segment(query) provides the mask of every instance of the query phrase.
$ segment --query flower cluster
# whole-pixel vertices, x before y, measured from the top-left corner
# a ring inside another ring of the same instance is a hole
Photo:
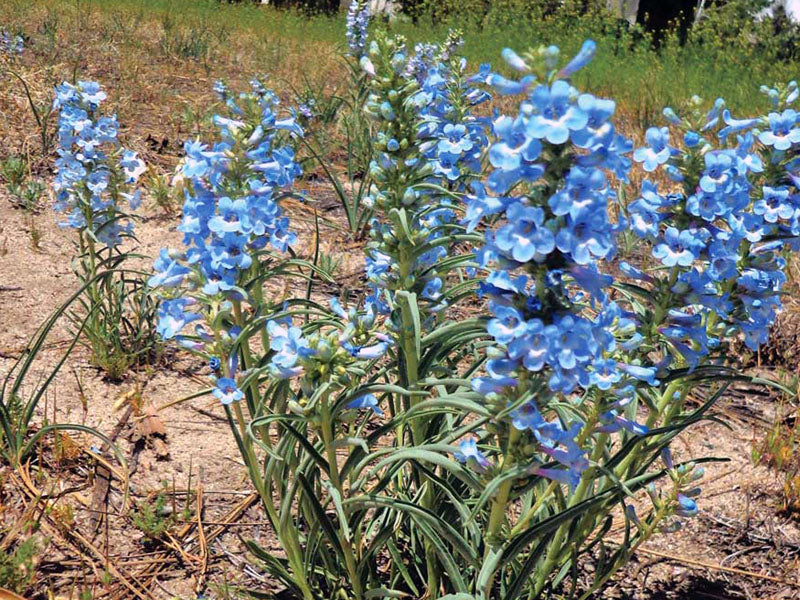
[[[410,290],[427,299],[432,306],[437,305],[442,282],[428,268],[446,253],[445,248],[429,244],[438,237],[438,228],[451,220],[448,207],[427,206],[428,194],[418,187],[433,175],[433,167],[421,155],[418,137],[420,119],[417,106],[411,101],[419,90],[419,83],[404,76],[407,60],[403,39],[371,41],[368,56],[362,62],[370,78],[370,90],[365,109],[366,113],[380,125],[375,142],[377,155],[370,165],[370,177],[373,182],[369,200],[376,210],[388,220],[373,220],[366,264],[367,276],[373,291],[371,298],[382,311],[389,309],[383,291]],[[376,66],[370,61],[374,58],[383,60]],[[428,244],[428,252],[411,250],[423,248]]]
[[[541,466],[537,473],[575,486],[588,463],[581,444],[593,431],[642,433],[648,430],[624,416],[638,382],[655,383],[656,371],[620,360],[619,348],[636,343],[633,317],[608,297],[611,278],[597,268],[615,255],[617,234],[624,223],[612,223],[608,210],[617,201],[609,177],[627,180],[631,143],[617,132],[610,120],[615,109],[614,102],[578,92],[566,78],[590,58],[594,48],[590,41],[578,56],[561,71],[556,71],[557,53],[550,47],[524,59],[507,49],[503,57],[514,68],[527,74],[518,83],[489,72],[485,81],[504,94],[515,88],[526,94],[516,117],[500,115],[493,122],[494,139],[487,156],[492,167],[485,186],[476,183],[468,200],[464,222],[471,231],[490,215],[496,224],[486,231],[484,245],[478,252],[479,264],[490,271],[480,292],[488,297],[491,316],[486,329],[497,344],[487,364],[487,376],[473,379],[473,387],[499,412],[512,405],[511,426],[531,433],[544,457],[567,469]],[[598,409],[593,418],[570,422],[546,417],[559,395],[567,396],[578,388],[595,391]],[[541,79],[530,73],[538,68]]]
[[[334,385],[336,389],[356,389],[363,373],[364,363],[382,358],[392,343],[391,339],[380,331],[377,306],[368,302],[361,312],[352,307],[346,311],[337,298],[330,298],[331,315],[328,326],[308,332],[293,324],[290,317],[268,321],[267,326],[272,354],[269,364],[269,370],[272,376],[278,379],[298,378],[303,395],[299,400],[300,407],[322,385]],[[376,397],[372,394],[359,394],[344,406],[351,409],[369,408],[379,415],[383,414]]]
[[[132,151],[120,148],[117,140],[119,125],[115,115],[107,116],[99,114],[99,106],[107,97],[98,83],[81,81],[76,86],[65,82],[57,86],[54,107],[59,110],[58,133],[58,158],[56,162],[56,175],[53,185],[56,195],[56,210],[68,216],[62,226],[91,231],[91,236],[109,247],[118,246],[124,237],[132,233],[132,224],[119,205],[124,199],[133,211],[141,204],[139,190],[132,190],[145,168],[144,162]]]
[[[628,208],[633,232],[652,243],[652,257],[667,269],[668,277],[657,280],[664,293],[678,297],[680,307],[669,311],[665,323],[656,323],[665,343],[675,349],[691,369],[720,348],[720,342],[738,331],[743,333],[746,345],[755,350],[768,339],[768,331],[780,307],[780,290],[785,281],[783,252],[788,239],[800,235],[800,197],[793,177],[800,134],[797,114],[791,108],[759,118],[735,120],[719,99],[708,113],[700,110],[700,98],[694,98],[687,117],[680,117],[670,108],[664,112],[683,144],[672,146],[669,128],[651,128],[646,135],[647,144],[633,154],[649,173],[661,169],[674,184],[670,193],[662,193],[654,182],[644,180],[640,195]],[[790,86],[782,96],[790,103],[797,97],[796,86]],[[628,274],[635,279],[654,280],[631,269]]]
[[[197,141],[187,141],[180,174],[185,195],[182,221],[178,228],[183,234],[184,250],[162,250],[154,265],[155,274],[150,280],[150,286],[162,288],[164,294],[175,296],[161,303],[159,332],[166,340],[177,336],[187,324],[203,318],[209,327],[219,312],[230,308],[230,302],[250,301],[253,291],[247,289],[248,274],[257,272],[260,256],[270,246],[281,253],[297,239],[279,205],[281,190],[289,188],[301,171],[286,137],[303,135],[293,118],[279,119],[276,111],[277,97],[257,82],[252,93],[233,98],[224,86],[218,84],[217,89],[227,101],[232,116],[216,115],[213,120],[219,132],[219,140],[210,145]],[[190,345],[203,345],[212,335],[199,325],[196,336],[186,342]]]
[[[421,83],[421,89],[413,99],[419,110],[421,121],[418,137],[426,142],[421,147],[423,157],[433,165],[435,175],[444,186],[462,191],[468,187],[471,182],[479,177],[482,170],[482,158],[488,144],[487,131],[490,125],[490,119],[472,114],[472,108],[490,99],[488,92],[473,85],[483,81],[483,73],[469,77],[465,77],[466,61],[462,59],[455,59],[449,62],[442,61],[430,67]]]
[[[346,21],[346,38],[350,54],[355,57],[359,58],[364,55],[367,41],[368,32],[370,17],[370,11],[369,0],[351,0],[348,10]]]
[[[451,30],[443,44],[433,43],[419,43],[415,45],[413,54],[408,58],[405,69],[406,76],[415,78],[421,85],[428,76],[430,70],[441,65],[449,65],[453,59],[457,58],[457,53],[463,45],[464,41],[460,31]]]
[[[472,115],[471,108],[489,98],[488,93],[473,86],[479,79],[464,76],[465,62],[450,54],[459,47],[458,34],[451,34],[443,50],[434,52],[424,60],[418,55],[409,59],[402,38],[372,41],[369,54],[362,62],[370,78],[371,92],[365,109],[380,125],[375,144],[378,154],[369,171],[374,185],[371,190],[370,202],[384,218],[373,221],[367,263],[367,274],[376,299],[385,310],[382,291],[402,289],[416,293],[427,315],[433,315],[446,307],[444,274],[436,265],[447,256],[447,241],[454,230],[456,205],[443,190],[463,190],[481,176],[481,157],[488,143],[486,132],[490,120]],[[424,74],[420,82],[408,78],[409,68],[417,72],[424,62]],[[379,57],[384,61],[376,66],[371,61]]]
[[[0,27],[0,53],[12,56],[22,54],[24,49],[24,38],[20,35],[13,35],[6,29]]]

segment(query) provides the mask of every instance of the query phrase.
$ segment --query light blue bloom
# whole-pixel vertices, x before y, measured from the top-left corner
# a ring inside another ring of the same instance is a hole
[[[553,144],[562,144],[568,140],[570,132],[583,129],[588,123],[588,114],[579,108],[576,102],[576,90],[565,81],[558,80],[549,87],[545,85],[541,85],[534,89],[531,95],[531,101],[534,112],[527,124],[527,133],[536,139],[544,139]]]
[[[786,109],[781,113],[773,112],[768,115],[768,119],[769,129],[761,132],[758,137],[759,141],[768,146],[772,146],[777,150],[787,150],[794,144],[800,142],[800,128],[796,127],[798,119],[798,113],[791,109]]]
[[[661,165],[667,162],[671,155],[671,149],[669,146],[669,130],[665,127],[660,128],[651,127],[646,132],[646,138],[647,146],[639,148],[634,151],[633,158],[636,162],[643,163],[643,167],[645,171],[650,172],[654,171]]]
[[[218,378],[216,386],[212,392],[213,395],[224,405],[228,405],[241,400],[244,396],[243,392],[239,390],[234,379],[226,377]]]
[[[383,412],[379,405],[377,398],[373,394],[369,393],[350,401],[346,406],[347,409],[369,409],[379,416],[383,416]]]
[[[459,450],[452,453],[459,462],[472,465],[481,472],[484,472],[491,467],[491,463],[482,452],[478,449],[476,440],[472,437],[459,442]]]

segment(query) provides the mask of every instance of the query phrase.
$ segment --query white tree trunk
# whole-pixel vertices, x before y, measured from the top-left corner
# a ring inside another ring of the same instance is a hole
[[[639,5],[639,0],[606,0],[607,8],[626,20],[632,24],[636,23],[637,16]]]

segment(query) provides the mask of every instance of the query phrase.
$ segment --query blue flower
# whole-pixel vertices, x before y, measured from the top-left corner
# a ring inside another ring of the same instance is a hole
[[[495,236],[495,243],[498,248],[515,260],[522,263],[527,262],[537,257],[544,257],[555,249],[555,240],[551,231],[543,225],[544,213],[540,207],[530,207],[518,202],[511,205],[506,211],[510,222],[498,230]]]
[[[654,367],[645,367],[621,363],[617,363],[617,367],[625,373],[638,380],[646,382],[649,386],[654,386],[658,385],[658,381],[656,378],[657,369]]]
[[[235,381],[232,378],[224,377],[218,379],[216,386],[212,392],[213,395],[224,405],[230,405],[231,403],[240,401],[244,396],[243,392],[238,389]]]
[[[475,438],[469,438],[459,442],[459,450],[453,452],[454,457],[461,463],[467,463],[475,466],[478,471],[484,472],[491,467],[491,463],[482,452],[478,448]]]
[[[773,112],[768,115],[769,130],[765,130],[758,135],[759,141],[765,145],[774,147],[777,150],[787,150],[794,144],[800,142],[800,128],[795,127],[798,120],[798,113],[791,109],[786,109],[781,113]]]
[[[304,358],[311,356],[313,352],[299,327],[287,326],[276,321],[269,321],[266,326],[270,339],[270,348],[275,352],[269,364],[276,376],[286,378],[298,375],[302,372],[302,365],[298,364]]]
[[[372,393],[368,393],[350,401],[345,407],[348,409],[369,409],[379,416],[383,416],[383,412],[379,405],[377,398]]]
[[[473,390],[484,396],[501,393],[511,387],[515,387],[518,383],[517,378],[507,377],[476,377],[471,380],[471,386]]]
[[[523,318],[522,314],[515,308],[511,306],[499,305],[495,305],[491,307],[495,317],[489,321],[487,327],[488,333],[494,337],[496,341],[505,344],[509,343],[521,335],[526,331],[527,325]]]
[[[200,314],[186,310],[189,306],[193,306],[197,303],[193,299],[185,298],[178,298],[171,300],[163,300],[159,306],[158,313],[159,320],[157,327],[157,332],[163,339],[167,340],[173,338],[189,323],[201,318]]]
[[[564,67],[559,71],[558,76],[562,78],[567,78],[579,70],[585,67],[594,57],[596,50],[596,44],[592,39],[584,41],[580,50],[572,60]]]
[[[579,265],[586,265],[596,258],[605,258],[613,254],[614,250],[613,230],[607,220],[607,215],[600,211],[584,211],[577,219],[569,221],[565,227],[559,230],[556,236],[556,246],[561,252],[569,254],[572,260]]]
[[[98,114],[99,105],[107,96],[98,83],[84,81],[75,86],[65,82],[56,87],[53,108],[59,110],[58,131],[58,158],[56,162],[56,175],[53,185],[56,196],[55,210],[66,214],[67,218],[60,226],[81,229],[91,226],[91,235],[110,248],[118,246],[124,237],[132,234],[133,226],[118,204],[119,199],[127,199],[131,209],[136,209],[140,201],[139,191],[131,189],[145,169],[145,165],[134,152],[118,148],[117,132],[119,128],[115,117],[102,116]],[[123,182],[114,186],[113,194],[110,185],[113,174],[121,171]]]
[[[705,243],[701,235],[691,230],[686,230],[680,231],[674,227],[668,227],[664,235],[664,242],[655,246],[652,252],[654,257],[661,260],[662,264],[669,267],[677,265],[686,267],[691,265],[698,257],[700,253],[705,247]]]
[[[523,77],[520,81],[510,80],[497,73],[491,73],[486,79],[486,83],[491,86],[502,95],[517,95],[526,92],[535,81],[535,77],[530,75]]]
[[[651,172],[668,161],[671,155],[671,150],[669,146],[669,131],[667,127],[659,128],[651,127],[646,132],[646,138],[647,146],[639,148],[634,151],[633,157],[636,162],[641,162],[645,171]]]
[[[178,260],[171,257],[170,252],[166,249],[161,249],[158,257],[154,263],[154,267],[155,274],[149,278],[148,283],[149,287],[163,287],[170,288],[179,286],[190,271],[190,269],[182,265]]]
[[[592,365],[592,371],[590,375],[590,383],[599,389],[603,390],[607,390],[620,381],[622,376],[617,367],[617,363],[612,359],[596,359]]]
[[[599,169],[587,169],[575,166],[567,173],[564,186],[549,199],[548,203],[554,214],[560,216],[568,214],[574,220],[579,218],[588,211],[592,211],[599,204],[604,204],[605,196],[604,192],[607,184],[605,174]]]
[[[658,193],[656,185],[645,179],[642,184],[642,196],[628,206],[631,230],[641,238],[656,238],[659,234],[659,224],[662,219],[659,208],[664,205],[664,200]]]
[[[488,177],[488,185],[491,190],[497,193],[505,193],[515,183],[519,180],[533,182],[540,178],[544,171],[544,167],[534,162],[538,158],[541,151],[541,144],[538,139],[529,135],[524,120],[519,116],[516,120],[506,116],[500,116],[493,124],[494,133],[500,138],[489,149],[489,163],[496,168]]]
[[[692,499],[683,494],[678,494],[677,498],[678,502],[678,508],[676,512],[679,516],[688,517],[694,516],[698,514],[698,508],[696,502]]]
[[[583,129],[588,123],[588,114],[579,108],[575,100],[577,95],[574,88],[564,81],[558,80],[549,87],[545,85],[541,85],[534,89],[531,95],[531,101],[534,113],[528,122],[526,131],[531,136],[538,139],[544,139],[553,144],[562,144],[569,139],[570,132]]]
[[[739,120],[733,119],[729,110],[726,109],[723,113],[723,119],[726,125],[727,126],[720,130],[718,134],[721,139],[726,139],[729,135],[749,130],[756,126],[759,122],[758,118]]]
[[[736,175],[734,169],[736,165],[735,156],[726,151],[709,152],[705,156],[705,169],[700,180],[700,189],[708,193],[713,193],[719,191],[726,191],[730,189]]]
[[[466,226],[468,232],[472,232],[484,217],[496,214],[505,210],[511,200],[503,196],[497,197],[487,196],[485,188],[479,181],[474,181],[470,184],[474,193],[464,198],[467,204],[465,214],[465,218],[460,222]]]
[[[762,216],[767,223],[776,223],[780,219],[787,220],[792,218],[798,210],[788,189],[783,187],[779,188],[775,188],[768,186],[763,186],[762,191],[763,195],[761,199],[755,201],[753,205],[753,210],[754,214]]]
[[[367,0],[351,0],[348,9],[346,21],[346,36],[349,49],[352,56],[359,58],[363,56],[365,51],[370,17],[370,2]]]
[[[342,344],[354,358],[365,360],[375,360],[383,356],[389,348],[389,342],[380,342],[370,346],[359,347],[351,345],[347,343]]]
[[[137,153],[129,150],[124,150],[120,162],[120,166],[122,167],[126,177],[126,183],[135,183],[141,174],[145,172],[146,168],[145,163],[139,158]],[[109,133],[105,133],[106,137],[110,137]]]

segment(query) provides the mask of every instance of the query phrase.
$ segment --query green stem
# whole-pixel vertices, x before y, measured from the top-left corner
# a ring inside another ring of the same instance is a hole
[[[513,479],[509,479],[501,485],[492,503],[487,532],[487,540],[486,555],[497,544],[501,529],[506,520],[506,515],[508,507],[508,500],[513,483]],[[515,464],[515,460],[514,451],[522,433],[516,428],[512,426],[510,431],[505,453],[504,453],[500,467],[500,473],[502,474]]]
[[[532,597],[537,597],[541,594],[549,579],[549,574],[561,559],[565,546],[565,538],[572,527],[572,521],[567,521],[560,526],[547,548],[545,561],[537,568],[533,578],[535,582]],[[571,508],[583,501],[594,480],[595,467],[590,467],[583,473],[579,483],[569,500],[567,507]],[[599,416],[598,411],[600,404],[598,401],[595,405],[595,409],[576,440],[577,444],[582,447],[585,442],[592,433]],[[603,455],[608,438],[608,434],[599,434],[590,458],[595,464]]]
[[[305,600],[315,600],[306,576],[297,531],[294,527],[285,528],[281,526],[281,520],[274,506],[271,491],[271,487],[265,479],[260,476],[259,467],[259,461],[253,444],[247,431],[245,415],[238,401],[232,404],[235,418],[232,420],[230,410],[228,413],[231,426],[236,428],[241,441],[240,449],[251,480],[254,486],[283,546],[291,567],[293,577]],[[220,357],[223,367],[223,372],[226,377],[231,377],[228,358],[222,352]],[[217,331],[217,340],[219,343],[219,335]]]
[[[486,536],[486,544],[484,554],[484,562],[488,559],[490,555],[501,543],[501,531],[506,519],[508,508],[508,502],[514,479],[509,479],[502,483],[492,502]],[[506,448],[500,466],[500,475],[514,465],[516,459],[514,454],[515,448],[521,436],[520,430],[512,426],[510,430]],[[484,597],[488,599],[493,586],[495,573],[487,579],[484,591]]]
[[[639,537],[633,545],[619,557],[612,567],[581,596],[579,600],[586,600],[594,594],[594,592],[603,587],[608,580],[617,572],[620,567],[627,563],[629,559],[643,543],[649,539],[655,532],[658,525],[668,513],[668,503],[665,502],[658,510],[654,516],[651,522],[642,529]]]
[[[341,481],[334,441],[334,423],[330,412],[329,399],[326,397],[321,399],[321,431],[330,471],[330,481],[339,493],[340,498],[344,498],[344,492]],[[356,599],[361,600],[363,596],[363,591],[357,568],[357,563],[351,540],[347,528],[347,524],[340,521],[340,538],[344,555],[346,567],[351,581]]]
[[[248,408],[250,412],[251,419],[256,419],[258,411],[258,402],[260,398],[258,390],[258,384],[256,379],[252,379],[249,384],[249,397]],[[245,370],[249,370],[253,363],[248,339],[241,346],[242,358]],[[239,327],[244,328],[245,322],[240,302],[236,300],[233,304],[235,322]],[[269,433],[268,426],[261,426],[257,428],[259,436],[264,444],[270,448],[272,447]]]
[[[512,538],[520,533],[529,526],[530,522],[542,507],[547,498],[549,498],[555,490],[558,484],[556,481],[551,481],[542,494],[540,494],[534,505],[522,516],[510,531],[509,537]]]

